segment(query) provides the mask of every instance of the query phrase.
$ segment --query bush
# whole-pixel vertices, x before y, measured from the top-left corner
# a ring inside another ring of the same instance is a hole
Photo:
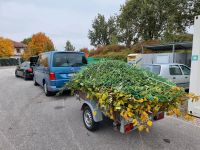
[[[95,50],[91,50],[89,56],[92,57],[102,57],[115,59],[120,60],[126,61],[129,54],[136,53],[141,53],[142,51],[142,46],[147,45],[161,44],[159,40],[147,40],[149,41],[141,42],[137,43],[132,46],[129,48],[126,47],[121,45],[114,45],[100,46]],[[150,50],[144,49],[144,52],[147,53],[152,53],[152,51]]]
[[[0,66],[13,66],[18,65],[18,60],[13,58],[0,58]]]

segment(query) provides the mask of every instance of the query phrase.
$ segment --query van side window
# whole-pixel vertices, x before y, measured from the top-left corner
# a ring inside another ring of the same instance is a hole
[[[182,75],[182,73],[180,67],[177,65],[170,65],[169,67],[170,75]]]

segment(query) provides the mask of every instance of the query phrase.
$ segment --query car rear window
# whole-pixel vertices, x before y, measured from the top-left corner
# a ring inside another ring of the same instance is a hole
[[[53,67],[79,67],[83,66],[87,64],[87,60],[85,56],[83,55],[85,54],[77,53],[68,53],[62,52],[60,53],[55,53],[53,57]]]
[[[150,65],[146,66],[143,68],[149,71],[158,75],[160,74],[161,66],[159,65]]]

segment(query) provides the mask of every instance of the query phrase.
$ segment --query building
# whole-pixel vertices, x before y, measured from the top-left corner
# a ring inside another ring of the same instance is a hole
[[[21,54],[22,55],[24,51],[27,46],[24,44],[20,42],[12,41],[14,45],[14,55],[10,58],[17,58],[15,59],[20,58],[21,58]]]

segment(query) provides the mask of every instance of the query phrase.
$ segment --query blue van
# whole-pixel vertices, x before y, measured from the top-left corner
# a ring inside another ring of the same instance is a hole
[[[43,87],[45,92],[46,96],[49,96],[59,91],[64,85],[64,84],[68,82],[76,72],[80,71],[83,66],[87,65],[87,60],[84,53],[80,52],[75,52],[55,51],[50,51],[52,52],[48,52],[40,54],[37,61],[36,65],[34,69],[34,78],[33,78],[35,86],[39,85]]]

